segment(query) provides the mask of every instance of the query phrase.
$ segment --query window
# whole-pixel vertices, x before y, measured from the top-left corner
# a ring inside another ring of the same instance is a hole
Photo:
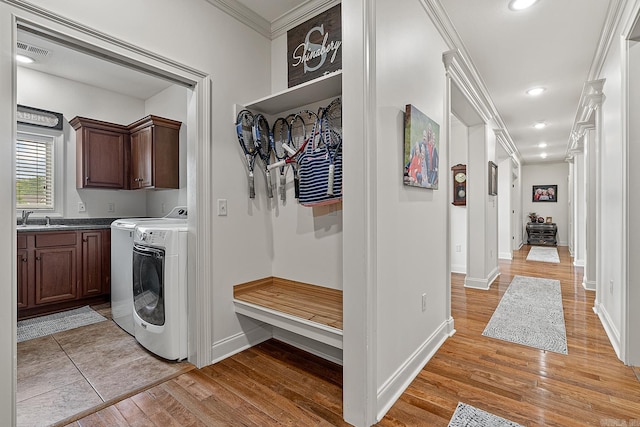
[[[16,209],[45,210],[54,210],[54,137],[24,132],[18,132],[16,144]]]

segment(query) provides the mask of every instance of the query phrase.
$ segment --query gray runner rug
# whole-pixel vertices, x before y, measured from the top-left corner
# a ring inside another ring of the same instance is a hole
[[[501,300],[485,329],[482,335],[557,353],[568,354],[566,334],[562,302],[561,288],[559,280],[537,278],[522,276],[515,276]]]
[[[22,320],[17,322],[17,342],[20,342],[83,326],[92,324],[107,320],[106,318],[96,312],[88,306],[85,306],[80,308],[44,316]]]
[[[466,404],[460,402],[457,407],[447,427],[523,427],[521,425]]]
[[[554,263],[560,263],[559,256],[556,247],[547,247],[533,246],[530,250],[526,259],[528,261],[536,261]]]

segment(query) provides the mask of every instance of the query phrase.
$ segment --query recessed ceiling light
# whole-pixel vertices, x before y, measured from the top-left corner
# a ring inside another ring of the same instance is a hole
[[[538,1],[536,0],[511,0],[509,4],[509,8],[516,11],[526,9],[530,7]]]
[[[546,89],[543,87],[534,87],[536,88],[532,88],[526,91],[526,94],[532,96],[537,96],[543,93]]]
[[[546,123],[544,122],[537,122],[534,126],[534,128],[539,129],[545,128],[546,127]]]
[[[541,152],[540,157],[544,159],[545,158],[547,158],[547,153],[542,153]]]
[[[17,54],[16,56],[16,60],[21,63],[29,64],[34,62],[36,61],[32,58],[28,56]]]
[[[537,147],[542,148],[546,148],[548,144],[544,142],[541,143],[537,145],[539,146]]]

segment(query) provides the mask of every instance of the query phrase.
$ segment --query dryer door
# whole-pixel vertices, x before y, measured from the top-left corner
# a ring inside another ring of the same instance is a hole
[[[138,244],[135,244],[133,248],[133,286],[134,310],[141,319],[149,324],[161,326],[165,323],[164,277],[165,261],[165,250]]]

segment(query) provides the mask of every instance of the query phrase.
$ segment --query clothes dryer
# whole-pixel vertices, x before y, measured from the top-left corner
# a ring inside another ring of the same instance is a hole
[[[158,223],[143,223],[135,228],[133,252],[133,307],[134,335],[137,341],[150,351],[166,359],[179,361],[188,357],[187,297],[187,224]]]
[[[133,289],[132,266],[132,253],[135,227],[139,224],[164,221],[173,223],[186,224],[187,218],[187,207],[179,206],[173,209],[165,217],[157,218],[134,218],[118,219],[112,222],[111,227],[111,309],[113,321],[129,334],[134,336],[133,313]]]

